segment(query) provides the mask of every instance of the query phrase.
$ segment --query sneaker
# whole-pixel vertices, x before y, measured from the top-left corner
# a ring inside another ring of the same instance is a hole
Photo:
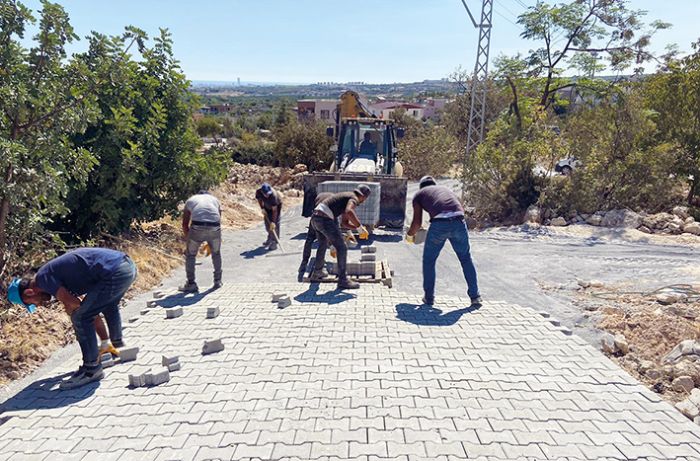
[[[325,279],[329,277],[329,273],[324,269],[323,268],[318,270],[314,270],[310,277],[311,282],[312,281],[319,281]]]
[[[223,284],[221,280],[216,280],[218,281],[214,281],[213,288],[215,290],[220,288],[224,285]]]
[[[278,244],[275,242],[271,242],[268,248],[269,251],[274,251],[278,249]]]
[[[345,278],[347,279],[340,280],[338,283],[338,288],[339,290],[348,289],[357,289],[361,286],[358,282],[350,281],[352,280]]]
[[[198,287],[196,283],[194,282],[187,282],[186,284],[178,288],[178,291],[186,293],[194,293],[198,292]]]
[[[434,305],[434,298],[430,297],[425,297],[425,295],[422,299],[422,303],[425,305],[429,305],[430,306]]]
[[[482,300],[481,296],[478,296],[474,298],[471,298],[471,306],[482,306]]]
[[[62,390],[68,390],[77,388],[93,382],[101,380],[104,376],[103,368],[97,368],[91,371],[83,367],[82,367],[68,379],[60,383],[59,388]]]

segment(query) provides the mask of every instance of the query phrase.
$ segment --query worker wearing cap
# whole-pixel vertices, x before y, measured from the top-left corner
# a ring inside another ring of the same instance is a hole
[[[329,244],[333,245],[337,251],[338,271],[338,289],[354,289],[359,288],[359,283],[348,280],[346,267],[347,263],[347,247],[336,219],[341,217],[341,226],[354,229],[360,228],[362,225],[354,210],[369,197],[371,190],[367,185],[361,184],[354,191],[336,193],[322,201],[315,207],[310,223],[311,226],[318,236],[319,242],[314,269],[311,277],[312,281],[324,278],[323,268],[325,261],[325,253]]]
[[[205,189],[187,199],[182,218],[182,227],[184,236],[186,240],[186,262],[185,266],[187,281],[178,290],[187,293],[193,293],[199,291],[195,278],[196,257],[200,247],[205,241],[208,245],[211,253],[214,270],[214,290],[222,287],[222,269],[221,246],[222,241],[221,224],[221,210],[220,203],[217,198],[210,194]]]
[[[265,226],[268,234],[267,239],[263,244],[270,250],[277,250],[277,241],[281,235],[280,225],[282,205],[282,197],[269,183],[263,183],[261,187],[256,190],[255,197],[265,215]]]
[[[463,208],[458,198],[454,192],[445,186],[439,186],[431,176],[424,176],[420,181],[419,185],[420,189],[413,198],[413,219],[407,235],[412,238],[421,227],[424,209],[430,216],[430,223],[423,253],[423,279],[424,297],[423,302],[431,306],[434,302],[436,274],[436,261],[446,241],[449,240],[460,262],[468,288],[467,292],[473,305],[481,304],[481,298],[479,293],[476,270],[471,257],[468,233]]]
[[[94,320],[101,314],[105,317],[112,343],[117,347],[123,347],[121,316],[119,310],[119,303],[136,278],[137,270],[129,256],[119,251],[101,248],[80,248],[64,254],[44,264],[33,277],[28,277],[13,280],[8,289],[8,300],[15,304],[25,306],[29,312],[33,312],[37,305],[45,305],[54,297],[63,303],[66,312],[70,315],[74,331],[82,353],[83,364],[66,380],[61,383],[61,389],[72,389],[101,379],[104,375],[100,361]]]

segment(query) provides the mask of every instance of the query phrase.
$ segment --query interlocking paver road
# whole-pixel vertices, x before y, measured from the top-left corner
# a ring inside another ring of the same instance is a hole
[[[577,336],[567,336],[531,309],[492,301],[477,310],[464,309],[465,299],[450,298],[432,308],[419,307],[419,299],[379,285],[365,285],[355,293],[344,293],[292,284],[285,286],[260,285],[232,286],[202,296],[166,298],[161,305],[184,305],[184,316],[166,321],[163,307],[152,309],[127,326],[126,339],[143,350],[137,361],[108,369],[100,385],[68,392],[56,390],[57,376],[72,369],[79,357],[5,402],[0,421],[0,458],[41,460],[310,459],[490,460],[543,459],[700,459],[700,429]],[[159,367],[162,355],[179,355],[183,369],[173,373],[170,382],[154,388],[128,389],[128,374]],[[295,297],[293,305],[280,311],[270,300],[273,292],[286,291]],[[202,357],[203,340],[223,338],[225,351]],[[222,314],[207,320],[206,308],[219,305]]]

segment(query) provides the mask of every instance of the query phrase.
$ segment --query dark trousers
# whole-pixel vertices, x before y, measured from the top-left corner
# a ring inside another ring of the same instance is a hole
[[[264,211],[267,217],[265,221],[265,227],[268,233],[268,243],[277,242],[270,228],[269,224],[273,222],[272,219],[272,210],[264,209]],[[278,210],[277,219],[274,223],[276,227],[276,234],[279,239],[281,239],[281,224],[282,206],[280,205]]]
[[[310,258],[313,244],[317,239],[317,234],[313,227],[310,223],[307,232],[306,240],[304,246],[302,256],[302,261],[300,265],[299,272],[305,272]]]
[[[79,308],[72,313],[71,318],[76,337],[82,352],[84,365],[91,368],[99,366],[98,347],[94,322],[95,317],[101,313],[104,315],[109,331],[110,339],[114,342],[120,342],[122,338],[122,329],[121,316],[119,310],[119,302],[136,278],[137,270],[131,259],[126,258],[115,272],[108,278],[99,281],[89,290]]]
[[[343,280],[347,278],[346,264],[347,262],[347,248],[339,226],[335,220],[326,217],[318,216],[312,216],[311,221],[311,226],[315,232],[319,241],[319,246],[316,257],[314,270],[319,270],[323,267],[325,260],[325,254],[329,244],[333,245],[337,251],[338,271],[339,280]]]

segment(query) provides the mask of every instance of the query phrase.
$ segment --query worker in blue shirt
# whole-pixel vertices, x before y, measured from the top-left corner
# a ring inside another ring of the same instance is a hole
[[[95,326],[95,318],[102,313],[106,321],[112,343],[116,348],[123,347],[121,316],[119,310],[119,303],[136,278],[137,270],[132,260],[125,253],[103,248],[79,248],[56,258],[43,265],[34,276],[14,279],[8,289],[8,300],[13,303],[24,306],[31,312],[39,305],[45,305],[54,297],[63,303],[65,310],[71,317],[72,324],[82,353],[83,364],[66,380],[61,383],[60,389],[72,389],[101,379],[104,375],[100,361]]]

